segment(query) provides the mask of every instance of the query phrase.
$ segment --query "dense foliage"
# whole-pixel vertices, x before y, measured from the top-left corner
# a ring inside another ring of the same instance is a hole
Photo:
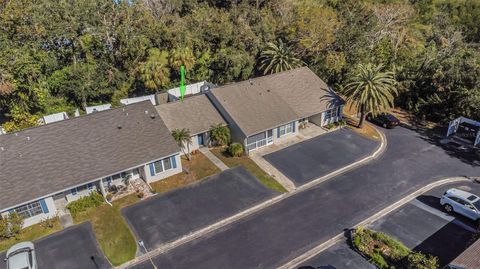
[[[121,98],[164,90],[177,85],[180,77],[179,66],[186,65],[188,83],[205,80],[220,84],[241,80],[304,63],[330,84],[340,89],[358,64],[381,64],[396,75],[400,96],[395,103],[432,120],[447,120],[460,115],[480,119],[480,25],[480,1],[474,0],[210,0],[81,0],[77,1],[55,0],[0,0],[0,121],[9,121],[8,130],[14,130],[34,125],[38,116],[63,111],[71,112],[76,108],[107,102],[117,105]],[[281,65],[265,69],[272,63]]]
[[[97,207],[104,203],[104,199],[102,195],[95,191],[90,194],[90,195],[82,197],[77,200],[71,202],[66,206],[67,208],[73,216],[77,215],[78,213],[83,212],[91,208]]]
[[[228,152],[229,152],[231,156],[235,157],[239,157],[243,155],[244,151],[243,146],[239,143],[232,143],[228,148]]]
[[[383,233],[360,227],[355,230],[352,240],[354,248],[367,258],[379,268],[429,269],[435,269],[439,268],[438,259],[429,255],[425,255],[419,252],[412,251],[399,241]]]

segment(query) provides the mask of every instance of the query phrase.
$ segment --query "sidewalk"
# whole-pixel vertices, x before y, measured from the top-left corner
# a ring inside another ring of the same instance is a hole
[[[350,164],[328,174],[318,178],[291,191],[277,196],[260,204],[247,209],[235,215],[231,216],[211,225],[190,233],[177,240],[176,241],[164,244],[153,250],[147,253],[117,267],[115,268],[128,268],[146,261],[150,258],[154,257],[192,241],[216,231],[221,228],[247,217],[292,196],[298,194],[339,175],[352,170],[360,166],[362,166],[379,157],[385,150],[387,143],[385,135],[381,132],[379,132],[381,136],[381,142],[377,149],[370,155],[356,162]]]
[[[200,149],[201,154],[202,153],[214,164],[222,171],[229,169],[224,163],[213,154],[210,151],[207,147],[203,147],[201,148]]]

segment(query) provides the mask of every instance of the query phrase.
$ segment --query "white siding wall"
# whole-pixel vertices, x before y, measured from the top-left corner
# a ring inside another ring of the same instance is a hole
[[[24,218],[24,223],[23,228],[39,223],[44,220],[48,218],[52,218],[56,216],[57,214],[57,210],[54,202],[53,197],[48,197],[44,199],[49,212],[48,213],[44,213],[25,219]],[[4,212],[2,212],[1,215],[5,219],[8,215],[8,211]]]
[[[191,137],[191,142],[192,142],[189,146],[190,152],[195,151],[193,150],[197,150],[201,147],[200,146],[198,142],[198,138],[197,135],[199,135],[200,134],[196,134],[192,136]],[[209,133],[207,132],[203,133],[202,133],[204,141],[204,146],[207,146],[209,142]],[[185,143],[184,150],[187,151],[187,147]],[[184,155],[182,149],[181,155]]]
[[[149,165],[150,164],[145,165],[145,180],[149,183],[157,181],[182,172],[182,166],[180,156],[180,154],[176,154],[175,157],[177,167],[164,171],[153,176],[150,174]]]

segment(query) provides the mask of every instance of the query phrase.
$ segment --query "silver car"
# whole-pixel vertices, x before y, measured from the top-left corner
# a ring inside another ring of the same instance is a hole
[[[480,221],[480,199],[477,195],[458,189],[453,188],[446,191],[441,198],[440,203],[448,213],[455,212],[462,215],[475,221]]]
[[[7,269],[37,269],[37,266],[34,245],[30,242],[22,242],[13,246],[7,251],[6,256],[5,262],[7,263]]]

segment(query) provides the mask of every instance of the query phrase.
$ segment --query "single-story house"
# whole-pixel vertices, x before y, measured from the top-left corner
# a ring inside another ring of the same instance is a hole
[[[330,87],[307,67],[302,67],[288,71],[214,88],[207,92],[208,97],[226,120],[232,132],[232,138],[245,146],[247,152],[272,144],[298,132],[299,124],[304,121],[312,122],[320,127],[340,120],[342,116],[343,101]]]
[[[147,100],[149,100],[152,104],[153,105],[157,105],[156,102],[155,94],[151,94],[151,95],[142,96],[138,97],[127,98],[123,99],[120,100],[120,103],[124,105],[127,105],[140,102]]]
[[[112,109],[27,129],[21,131],[0,136],[0,215],[4,216],[14,211],[24,217],[24,226],[32,225],[48,217],[52,217],[69,202],[84,196],[95,190],[105,195],[107,188],[129,176],[133,179],[140,178],[148,182],[153,182],[181,172],[180,150],[150,100],[114,109]]]
[[[191,140],[190,151],[193,151],[209,144],[210,140],[209,134],[209,130],[212,125],[222,124],[226,124],[226,122],[210,101],[206,95],[202,94],[186,98],[182,101],[177,101],[159,105],[155,107],[160,116],[163,120],[168,128],[171,132],[176,129],[188,129],[191,134]]]
[[[185,90],[184,97],[187,97],[196,95],[204,93],[215,86],[215,85],[206,81],[202,81],[193,84],[185,85]],[[168,96],[168,102],[172,102],[180,100],[181,96],[180,86],[175,88],[167,90]]]

